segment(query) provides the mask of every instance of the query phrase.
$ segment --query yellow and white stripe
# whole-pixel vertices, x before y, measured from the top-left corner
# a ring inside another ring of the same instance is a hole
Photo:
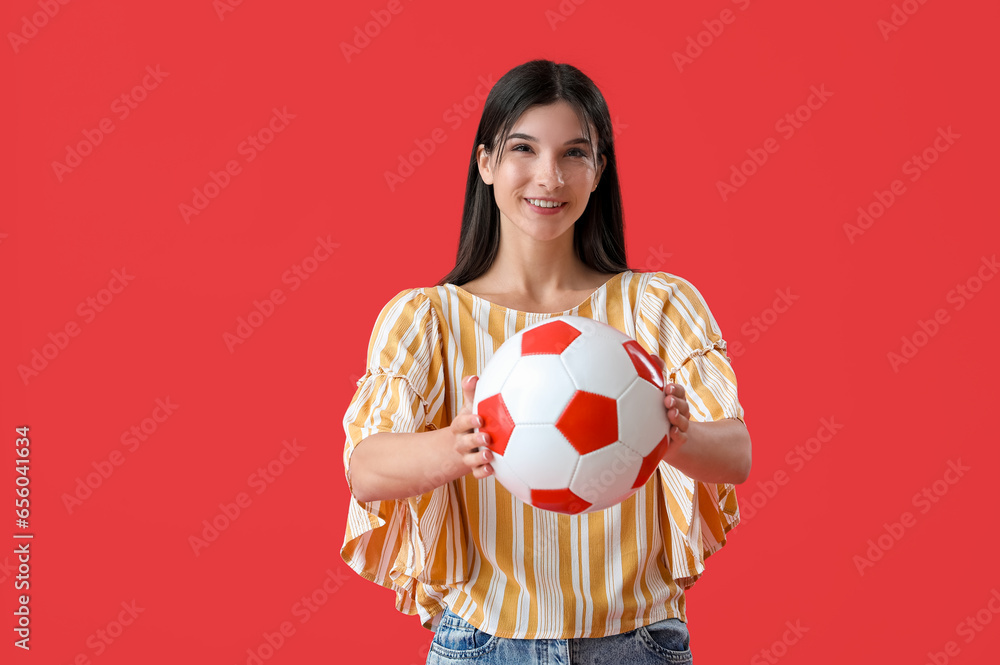
[[[471,475],[407,500],[359,502],[352,495],[342,556],[359,575],[395,591],[398,611],[418,615],[425,626],[432,627],[445,606],[486,632],[503,637],[540,639],[607,636],[673,616],[685,620],[684,592],[704,571],[704,559],[725,545],[726,533],[740,521],[733,485],[696,482],[663,461],[645,486],[620,505],[592,514],[569,516],[535,509],[518,500],[492,477],[476,481]],[[345,473],[350,488],[350,456],[361,439],[379,431],[410,432],[447,427],[462,405],[461,378],[481,373],[493,353],[508,338],[526,326],[556,315],[521,312],[490,303],[451,284],[400,292],[380,312],[369,343],[367,370],[345,415]],[[688,281],[670,274],[625,272],[613,277],[577,308],[562,312],[606,322],[639,341],[646,350],[663,358],[672,380],[684,386],[694,422],[744,417],[736,382],[717,323],[699,292]]]

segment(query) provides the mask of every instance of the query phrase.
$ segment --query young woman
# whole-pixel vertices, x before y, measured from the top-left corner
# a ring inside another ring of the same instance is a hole
[[[704,559],[724,545],[726,533],[739,521],[734,485],[745,480],[750,470],[751,446],[724,341],[713,315],[695,287],[675,274],[634,272],[626,266],[621,202],[611,122],[604,98],[591,80],[571,65],[536,60],[514,68],[497,82],[487,98],[471,156],[456,267],[435,287],[403,290],[381,310],[370,341],[367,370],[345,416],[345,470],[352,497],[342,556],[359,575],[396,591],[396,608],[436,630],[427,663],[614,662],[618,663],[691,662],[684,593],[704,571]],[[553,316],[569,314],[601,320],[628,334],[662,362],[668,380],[663,405],[672,427],[658,470],[631,498],[607,510],[572,517],[530,507],[511,495],[492,475],[490,441],[471,409],[477,376],[500,345],[523,327]]]

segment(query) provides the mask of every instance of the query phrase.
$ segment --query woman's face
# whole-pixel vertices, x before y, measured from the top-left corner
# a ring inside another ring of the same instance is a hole
[[[496,203],[500,211],[502,228],[514,230],[540,241],[552,240],[570,231],[585,209],[590,195],[596,188],[606,160],[602,155],[596,169],[594,163],[595,146],[585,140],[579,117],[570,104],[562,100],[551,104],[529,108],[512,127],[503,150],[502,161],[497,165],[494,155],[487,154],[482,144],[476,150],[480,173],[486,184],[493,185]],[[591,126],[591,136],[596,138],[596,130]]]

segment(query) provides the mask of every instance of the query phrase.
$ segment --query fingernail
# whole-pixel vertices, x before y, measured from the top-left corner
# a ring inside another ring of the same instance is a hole
[[[487,452],[485,449],[483,452],[482,450],[482,455],[484,462],[488,462],[489,461],[488,457]]]
[[[668,407],[672,407],[674,404],[674,398],[670,397],[667,402]]]

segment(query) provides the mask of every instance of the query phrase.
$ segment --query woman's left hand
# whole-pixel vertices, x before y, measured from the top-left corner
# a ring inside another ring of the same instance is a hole
[[[669,447],[675,444],[681,444],[687,441],[687,434],[690,423],[690,408],[686,398],[685,388],[681,385],[667,382],[666,367],[664,362],[659,356],[651,355],[652,359],[660,369],[661,375],[665,383],[663,404],[666,410],[669,424]]]
[[[678,384],[667,384],[664,390],[664,404],[667,409],[667,416],[670,424],[669,437],[669,446],[686,442],[689,425],[690,408],[685,396],[684,387]]]
[[[739,484],[745,482],[750,472],[751,462],[751,443],[746,427],[738,418],[730,417],[713,422],[691,421],[690,417],[691,411],[684,386],[676,383],[669,383],[665,363],[658,356],[650,356],[660,370],[664,380],[663,403],[669,424],[668,441],[662,460],[673,466],[689,477],[702,482]],[[691,441],[695,442],[693,446],[683,445]]]

